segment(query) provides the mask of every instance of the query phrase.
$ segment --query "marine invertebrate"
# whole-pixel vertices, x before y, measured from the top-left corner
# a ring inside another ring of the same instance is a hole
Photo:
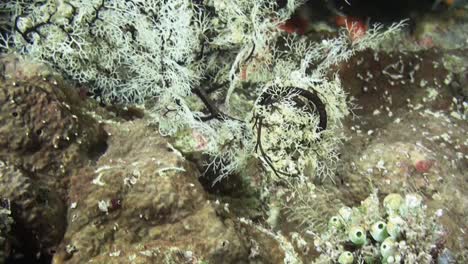
[[[354,258],[353,254],[349,251],[342,252],[338,259],[338,263],[343,264],[352,264],[354,260]]]
[[[321,254],[314,263],[327,263],[335,261],[341,264],[356,263],[433,263],[439,253],[434,254],[434,248],[438,248],[438,252],[443,251],[444,232],[442,228],[437,222],[436,216],[428,215],[425,207],[420,196],[416,194],[408,194],[404,197],[394,193],[387,195],[381,204],[376,193],[373,193],[356,208],[343,207],[338,214],[330,219],[328,229],[315,237],[314,243],[317,249]]]

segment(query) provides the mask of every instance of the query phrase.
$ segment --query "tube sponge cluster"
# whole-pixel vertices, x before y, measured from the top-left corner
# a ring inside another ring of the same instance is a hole
[[[342,207],[335,216],[331,217],[327,229],[315,238],[314,245],[321,254],[314,263],[338,263],[342,264],[363,263],[432,263],[443,249],[443,240],[444,232],[437,222],[436,216],[427,216],[426,207],[418,194],[408,194],[404,197],[399,194],[393,193],[386,196],[381,204],[376,193],[361,202],[360,206],[352,208],[348,207]]]

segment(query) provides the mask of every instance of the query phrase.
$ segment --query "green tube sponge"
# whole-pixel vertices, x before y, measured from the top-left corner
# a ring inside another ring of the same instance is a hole
[[[380,247],[380,251],[383,258],[384,259],[388,259],[391,255],[393,259],[396,249],[396,243],[394,239],[390,237],[383,241]]]
[[[358,226],[351,227],[348,234],[350,241],[354,244],[360,246],[365,244],[366,242],[366,233],[364,229],[362,227]]]
[[[341,253],[338,259],[338,263],[341,264],[352,264],[354,260],[354,257],[352,253],[348,251],[343,251],[345,252]]]
[[[330,228],[339,228],[343,225],[341,220],[339,216],[334,216],[330,218],[329,223],[328,223]]]
[[[373,239],[379,242],[381,242],[386,238],[389,236],[386,229],[386,223],[382,222],[383,221],[378,221],[371,226],[370,233]]]
[[[392,194],[388,194],[384,199],[383,204],[386,209],[388,214],[393,214],[394,212],[398,212],[398,211],[400,207],[403,202],[403,198],[400,194],[394,193],[390,193]]]

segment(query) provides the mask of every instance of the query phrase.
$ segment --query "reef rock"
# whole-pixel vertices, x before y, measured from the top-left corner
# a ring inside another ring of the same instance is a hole
[[[198,181],[199,173],[195,166],[188,162],[163,138],[155,131],[149,128],[145,120],[136,120],[128,123],[110,123],[105,126],[110,136],[108,140],[109,148],[93,167],[84,168],[71,178],[70,193],[70,207],[68,215],[68,227],[59,252],[54,257],[54,263],[81,263],[89,261],[100,263],[161,263],[165,260],[184,261],[206,260],[213,263],[239,263],[248,254],[235,231],[232,220],[223,221],[217,217],[213,203],[208,200],[201,185]]]
[[[83,113],[81,109],[82,103],[76,91],[64,83],[58,76],[50,74],[47,67],[24,63],[16,58],[8,57],[0,60],[3,71],[0,81],[0,190],[1,198],[11,202],[11,212],[14,223],[11,230],[17,236],[11,246],[12,255],[25,255],[27,251],[32,256],[49,255],[55,246],[61,241],[66,225],[66,202],[69,178],[78,168],[90,162],[105,144],[106,135],[100,124]]]

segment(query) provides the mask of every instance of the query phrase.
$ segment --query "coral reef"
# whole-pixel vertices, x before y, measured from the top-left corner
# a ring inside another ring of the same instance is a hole
[[[466,185],[468,114],[468,70],[466,16],[457,7],[467,1],[459,1],[444,13],[439,0],[433,11],[417,10],[401,33],[402,24],[372,25],[371,4],[363,0],[348,8],[346,1],[332,1],[346,7],[339,10],[328,1],[309,1],[309,11],[323,3],[326,13],[309,17],[299,6],[303,1],[155,0],[29,1],[0,2],[0,50],[15,54],[0,54],[0,263],[190,263],[195,264],[242,263],[337,263],[344,264],[367,263],[467,263],[468,203]],[[423,7],[431,9],[432,1],[426,0]],[[361,3],[370,9],[359,9]],[[391,15],[376,19],[392,19]]]

